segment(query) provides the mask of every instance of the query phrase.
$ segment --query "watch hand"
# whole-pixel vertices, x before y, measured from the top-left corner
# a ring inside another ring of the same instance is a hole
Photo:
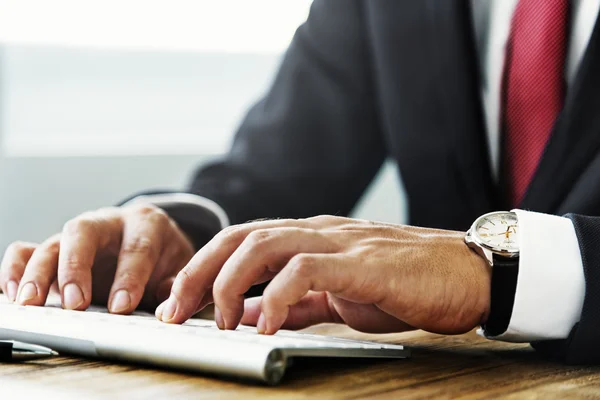
[[[486,237],[499,236],[506,236],[506,232],[501,232],[503,233],[493,234],[481,234],[482,237]],[[513,233],[515,232],[510,232]]]

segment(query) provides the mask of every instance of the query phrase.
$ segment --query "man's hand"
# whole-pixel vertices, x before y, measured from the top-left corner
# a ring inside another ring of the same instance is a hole
[[[229,227],[220,233],[196,254],[175,280],[170,298],[158,307],[155,315],[164,322],[181,323],[214,300],[217,324],[223,329],[234,329],[240,323],[256,325],[261,333],[273,334],[282,327],[295,329],[322,322],[340,322],[362,331],[385,332],[418,328],[440,333],[462,333],[470,330],[485,320],[489,311],[490,285],[490,269],[486,262],[464,244],[464,233],[386,224],[327,216],[300,220],[270,220]],[[244,294],[252,285],[272,279],[262,297],[244,301]]]
[[[0,269],[0,285],[11,301],[24,305],[44,305],[52,284],[57,281],[63,306],[68,309],[85,310],[91,302],[107,304],[112,313],[130,313],[141,304],[146,307],[153,307],[168,297],[175,276],[188,262],[194,254],[193,246],[176,224],[160,209],[151,205],[135,205],[121,208],[107,208],[83,214],[65,224],[62,232],[39,244],[15,242],[6,250]]]

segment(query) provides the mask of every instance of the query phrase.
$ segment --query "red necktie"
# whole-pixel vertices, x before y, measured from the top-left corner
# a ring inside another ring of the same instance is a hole
[[[519,206],[531,181],[540,160],[556,119],[563,106],[566,85],[564,76],[567,41],[567,26],[569,7],[569,0],[519,0],[513,15],[511,30],[507,44],[502,93],[503,97],[503,121],[505,152],[505,168],[510,200],[515,208]]]

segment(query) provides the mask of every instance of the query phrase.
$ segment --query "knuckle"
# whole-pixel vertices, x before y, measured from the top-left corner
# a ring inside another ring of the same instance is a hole
[[[331,224],[340,222],[345,220],[345,218],[331,215],[320,215],[312,217],[311,217],[307,219],[307,221],[315,223],[319,225],[326,224]]]
[[[22,272],[25,268],[33,252],[36,248],[35,244],[19,241],[17,241],[12,243],[8,246],[4,255],[1,260],[0,271],[0,282],[6,281],[10,279],[20,279],[20,270]]]
[[[78,255],[74,254],[75,255],[69,255],[64,261],[61,266],[62,272],[68,274],[68,273],[82,270],[86,268],[86,264],[84,260]]]
[[[194,272],[189,266],[185,266],[177,275],[177,281],[179,281],[180,285],[184,287],[193,287],[194,285]]]
[[[125,254],[136,255],[153,255],[155,251],[154,248],[155,247],[149,237],[143,236],[136,236],[131,239],[124,241],[121,252]]]
[[[231,226],[224,229],[217,235],[219,243],[225,245],[236,243],[240,242],[244,236],[244,229],[240,226]]]
[[[147,203],[145,204],[133,205],[131,209],[133,213],[144,216],[152,215],[154,213],[161,212],[165,212],[158,207],[152,204]]]
[[[146,215],[147,219],[153,224],[154,224],[163,229],[166,229],[170,224],[171,220],[167,213],[163,210],[159,209],[154,212]]]
[[[69,221],[64,224],[63,229],[64,234],[72,236],[79,235],[90,231],[93,227],[94,223],[90,216],[83,213],[82,215]]]
[[[286,226],[291,225],[295,225],[298,223],[299,219],[289,218],[279,218],[275,220],[282,225]]]
[[[41,247],[41,250],[48,253],[53,256],[58,256],[58,255],[60,251],[60,241],[58,240],[50,240],[48,241],[43,243]]]
[[[276,236],[276,232],[272,230],[264,229],[260,229],[250,233],[247,237],[247,241],[252,248],[259,248],[268,247],[272,242]]]
[[[27,251],[31,251],[30,250],[35,247],[31,244],[26,242],[20,241],[15,241],[9,245],[7,249],[7,253],[19,255]]]
[[[290,262],[290,266],[292,275],[302,278],[306,278],[312,276],[314,273],[314,269],[316,264],[313,256],[305,254],[301,254],[293,257]]]

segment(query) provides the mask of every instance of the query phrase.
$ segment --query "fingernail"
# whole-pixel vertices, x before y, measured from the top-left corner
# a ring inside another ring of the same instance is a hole
[[[257,331],[259,334],[263,334],[266,333],[266,319],[262,311],[257,322]]]
[[[17,294],[18,289],[18,285],[17,282],[13,281],[8,281],[6,287],[7,291],[7,295],[9,299],[11,302],[15,302]]]
[[[26,302],[36,297],[37,297],[37,288],[34,283],[30,282],[28,282],[20,290],[18,302],[22,305]]]
[[[219,329],[223,330],[225,328],[224,323],[223,317],[221,312],[220,312],[219,308],[215,306],[215,310],[214,308],[215,314],[215,321]]]
[[[161,320],[165,322],[168,322],[173,319],[174,316],[176,312],[177,307],[177,303],[175,298],[172,295],[166,302],[162,311],[162,316]]]
[[[66,309],[74,310],[78,308],[84,301],[83,294],[80,288],[74,283],[68,283],[63,289],[63,304]]]
[[[155,315],[157,319],[162,320],[162,317],[163,311],[166,301],[159,305],[155,311]]]
[[[111,306],[110,308],[112,313],[117,313],[122,312],[129,309],[131,304],[131,298],[127,290],[118,290],[114,295],[112,299]]]

